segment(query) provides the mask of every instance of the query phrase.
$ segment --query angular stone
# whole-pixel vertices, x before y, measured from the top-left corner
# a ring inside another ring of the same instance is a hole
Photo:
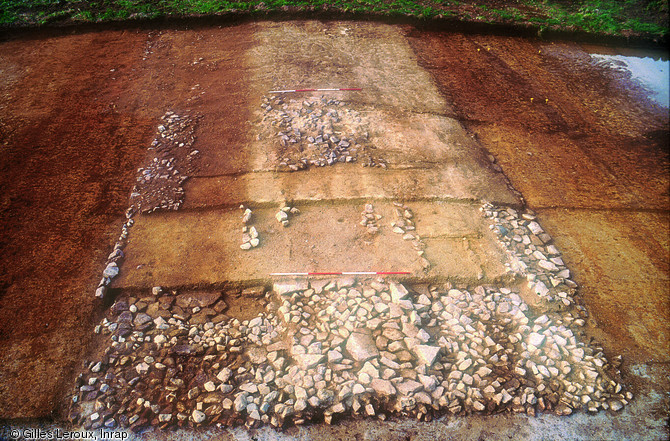
[[[353,277],[342,277],[344,278],[339,278],[337,281],[337,287],[338,289],[349,288],[355,285],[356,281]]]
[[[236,412],[240,412],[247,408],[247,398],[246,394],[242,393],[235,398],[234,403],[234,408]]]
[[[200,292],[194,292],[182,294],[178,295],[176,301],[178,306],[182,308],[187,309],[195,307],[205,308],[212,305],[221,297],[221,293],[217,292],[210,292],[202,291]]]
[[[333,351],[328,351],[328,355],[327,353],[329,363],[337,363],[343,359],[343,355],[338,351],[332,350]]]
[[[290,294],[295,292],[307,290],[309,287],[308,281],[304,280],[295,280],[291,281],[277,282],[273,284],[273,290],[279,295],[285,295]]]
[[[528,339],[528,343],[538,348],[544,343],[546,336],[542,334],[535,333],[531,333]]]
[[[363,362],[375,357],[379,356],[379,352],[373,339],[372,336],[366,333],[354,332],[349,337],[346,344],[346,349],[356,361]]]
[[[388,311],[389,310],[389,306],[384,303],[380,302],[378,304],[377,302],[374,306],[375,311],[379,313],[384,313]]]
[[[136,366],[136,370],[138,374],[142,375],[147,373],[150,367],[147,363],[143,362],[141,362]]]
[[[144,325],[153,321],[153,319],[148,315],[144,313],[140,313],[135,316],[135,317],[133,321],[134,325],[139,327]]]
[[[392,301],[395,303],[398,303],[398,301],[405,298],[408,294],[407,289],[401,284],[391,281],[389,284],[389,289]]]
[[[366,390],[365,387],[360,384],[356,383],[358,384],[355,384],[352,390],[353,394],[355,395],[359,395],[363,393],[365,393]]]
[[[440,347],[436,346],[424,345],[416,345],[413,350],[413,351],[421,363],[429,367],[433,365],[440,351]]]
[[[326,358],[326,356],[321,354],[294,354],[293,357],[300,368],[305,369],[309,369],[314,367],[323,362]]]
[[[528,225],[528,227],[531,231],[533,234],[538,235],[544,232],[540,225],[536,222],[530,222]]]
[[[232,371],[228,368],[226,367],[221,370],[216,376],[219,381],[223,383],[227,383],[230,378],[232,374]]]
[[[106,267],[103,272],[103,276],[109,279],[111,279],[115,277],[119,274],[119,268],[116,262],[110,262]]]
[[[397,393],[396,389],[391,381],[387,380],[379,379],[372,379],[370,383],[370,387],[378,393],[382,395],[389,396],[393,396]]]
[[[397,384],[398,392],[403,395],[408,395],[416,392],[422,389],[422,384],[416,381],[407,379]]]
[[[470,358],[467,358],[463,360],[458,364],[458,370],[462,372],[465,371],[472,366],[473,362]]]

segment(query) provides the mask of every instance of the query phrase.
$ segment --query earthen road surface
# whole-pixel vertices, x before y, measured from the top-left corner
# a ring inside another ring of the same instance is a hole
[[[170,111],[200,114],[193,145],[199,152],[180,211],[142,216],[133,228],[128,254],[115,288],[128,291],[147,289],[157,283],[177,287],[218,287],[226,283],[267,282],[272,271],[386,268],[411,271],[413,280],[508,282],[501,253],[476,212],[482,201],[534,210],[544,228],[551,234],[580,287],[579,296],[589,312],[588,333],[603,344],[608,356],[623,355],[623,375],[638,398],[621,414],[578,415],[566,419],[475,416],[420,426],[410,422],[350,422],[334,427],[315,426],[292,433],[296,436],[415,438],[435,434],[493,438],[513,429],[529,439],[565,434],[580,439],[617,437],[663,439],[668,389],[668,120],[667,111],[648,100],[639,86],[590,62],[589,52],[616,53],[615,49],[493,36],[427,32],[410,27],[356,22],[296,22],[186,28],[50,32],[6,36],[0,43],[0,158],[2,195],[0,241],[0,419],[62,418],[81,362],[95,349],[92,330],[109,306],[93,298],[100,276],[120,229],[138,168],[144,165],[161,116]],[[363,91],[331,93],[368,122],[370,144],[389,163],[388,169],[341,165],[291,173],[276,170],[280,161],[260,106],[270,89],[359,86]],[[367,245],[342,219],[357,221],[365,201],[383,205],[394,200],[413,201],[428,242],[426,256],[433,266],[425,270],[403,242],[383,234]],[[265,234],[266,246],[246,253],[239,250],[239,204],[254,206]],[[300,206],[304,228],[287,236],[272,217],[283,200]]]

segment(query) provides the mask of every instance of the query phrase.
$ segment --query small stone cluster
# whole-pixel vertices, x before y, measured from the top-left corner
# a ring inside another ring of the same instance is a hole
[[[261,106],[263,113],[261,124],[267,126],[268,137],[276,138],[279,170],[296,171],[306,169],[311,166],[321,167],[344,163],[358,162],[365,166],[386,168],[386,162],[372,153],[373,148],[369,143],[369,134],[366,123],[359,112],[350,108],[346,102],[324,97],[307,99],[302,101],[291,99],[287,100],[281,96],[263,97]]]
[[[130,199],[131,203],[142,213],[150,213],[157,210],[177,210],[183,202],[184,192],[182,185],[192,171],[194,166],[192,162],[199,152],[193,149],[195,124],[199,117],[186,114],[182,116],[168,110],[162,118],[162,123],[158,127],[156,136],[149,150],[153,150],[154,154],[146,166],[138,169],[137,182],[133,188]]]
[[[102,277],[95,292],[95,297],[102,299],[104,298],[108,287],[114,277],[115,278],[120,272],[120,265],[125,256],[123,250],[125,247],[129,233],[129,229],[134,225],[133,217],[136,211],[134,206],[132,206],[125,211],[125,221],[121,230],[121,234],[117,240],[112,251],[107,258],[105,269],[103,271]]]
[[[133,216],[139,211],[147,213],[160,209],[168,209],[177,210],[182,203],[184,194],[181,183],[188,178],[180,173],[176,167],[177,163],[185,163],[185,170],[193,170],[195,166],[191,162],[199,152],[195,150],[185,153],[193,144],[194,122],[199,118],[178,115],[168,110],[162,118],[163,123],[157,127],[157,135],[148,150],[154,150],[156,154],[146,167],[138,169],[137,184],[133,187],[130,197],[130,206],[125,213],[126,220],[123,225],[121,233],[112,251],[108,257],[102,277],[95,292],[95,296],[100,299],[104,298],[108,287],[113,278],[117,277],[120,272],[120,265],[125,256],[123,250],[126,244],[130,229],[134,224]]]
[[[260,243],[259,235],[257,230],[253,225],[249,225],[252,219],[253,214],[251,209],[247,208],[246,209],[243,205],[239,208],[244,210],[242,218],[242,243],[239,247],[244,250],[249,250],[258,246]]]
[[[504,208],[496,207],[490,204],[485,204],[481,209],[485,217],[492,220],[491,228],[508,254],[509,258],[508,270],[527,278],[529,287],[533,292],[546,301],[554,303],[562,307],[569,307],[575,303],[574,295],[578,286],[571,278],[570,272],[561,258],[561,253],[553,243],[551,236],[544,231],[537,221],[535,214],[529,211],[521,213],[512,208]],[[576,305],[580,310],[585,311],[581,306]]]
[[[301,211],[296,207],[292,207],[287,205],[283,205],[280,209],[275,215],[276,220],[284,227],[288,227],[290,223],[289,221],[291,216],[297,215]]]
[[[412,244],[419,257],[422,268],[426,271],[431,268],[431,264],[425,257],[425,250],[426,246],[424,242],[416,231],[413,211],[407,206],[399,202],[392,202],[395,208],[396,220],[391,223],[392,231],[397,234],[402,235],[403,240],[411,241]]]
[[[366,228],[366,232],[369,237],[376,235],[379,231],[380,226],[378,222],[382,219],[382,215],[375,213],[373,205],[369,203],[365,205],[364,209],[361,213],[361,218],[360,225]]]
[[[381,279],[359,280],[344,277],[336,280],[293,280],[275,283],[273,292],[265,294],[265,287],[248,288],[241,295],[268,301],[266,311],[243,321],[224,315],[227,305],[220,293],[169,293],[155,287],[151,296],[119,298],[96,329],[106,341],[103,357],[86,364],[86,370],[78,379],[69,417],[87,429],[125,427],[138,430],[148,425],[193,427],[205,424],[285,426],[322,418],[328,423],[348,415],[378,416],[401,415],[428,420],[439,414],[521,412],[533,415],[537,412],[570,413],[574,410],[621,409],[633,396],[616,381],[617,367],[610,364],[599,346],[588,342],[583,330],[584,320],[566,312],[535,315],[521,297],[510,289],[487,286],[465,287],[417,285],[408,290],[403,284]]]

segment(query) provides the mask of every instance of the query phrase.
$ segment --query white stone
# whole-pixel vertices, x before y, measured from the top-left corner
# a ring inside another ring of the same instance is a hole
[[[307,290],[309,287],[308,281],[304,280],[293,280],[295,281],[276,282],[273,286],[273,290],[279,295],[283,295],[290,294],[295,292]]]
[[[535,283],[534,289],[537,294],[542,297],[546,296],[549,292],[549,290],[546,285],[541,281],[539,281]]]
[[[240,394],[235,398],[234,403],[234,407],[235,411],[240,412],[247,408],[247,399],[246,394]]]
[[[407,289],[401,284],[391,281],[389,284],[389,289],[392,301],[395,303],[399,303],[399,300],[404,299],[408,294]]]
[[[538,235],[543,233],[544,232],[540,225],[536,222],[530,222],[528,225],[528,227],[531,231],[533,234]]]
[[[614,400],[609,402],[609,407],[610,405],[611,410],[615,411],[619,411],[624,407],[620,400]]]
[[[473,362],[470,358],[466,358],[458,364],[458,370],[462,372],[467,370],[468,369],[472,366]]]
[[[206,414],[203,412],[196,409],[194,409],[191,415],[191,416],[193,420],[196,424],[200,424],[206,420]]]
[[[374,379],[370,382],[370,386],[378,393],[382,395],[389,396],[393,396],[397,393],[396,389],[391,381],[380,379]]]
[[[365,333],[354,332],[348,337],[346,345],[346,349],[356,361],[363,362],[378,356],[379,352],[374,341],[370,335]]]
[[[545,260],[540,260],[538,264],[539,267],[545,269],[545,270],[555,272],[553,271],[558,271],[558,267],[552,262]]]
[[[418,376],[419,380],[422,384],[426,390],[431,392],[435,390],[437,386],[438,382],[435,376],[428,376],[420,374]]]
[[[142,375],[147,373],[150,367],[147,363],[143,362],[141,362],[136,366],[136,370],[138,374]]]
[[[422,345],[417,345],[412,349],[416,355],[421,363],[427,365],[428,367],[432,366],[436,359],[440,351],[440,347],[436,346]]]
[[[531,333],[528,338],[528,343],[536,347],[537,348],[541,347],[544,342],[546,338],[546,336],[542,334],[535,333]]]
[[[328,351],[327,355],[328,357],[328,362],[331,363],[336,363],[342,360],[343,356],[339,351],[333,350],[332,351]]]
[[[303,369],[309,369],[314,367],[323,362],[326,358],[326,356],[321,354],[294,354],[293,357],[296,361],[299,367]]]
[[[422,389],[422,384],[413,380],[406,379],[397,385],[398,392],[403,395],[408,395],[414,393]]]

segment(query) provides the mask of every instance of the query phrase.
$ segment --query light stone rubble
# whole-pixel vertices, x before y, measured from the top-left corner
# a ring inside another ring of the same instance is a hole
[[[249,250],[258,247],[260,243],[259,233],[253,225],[248,225],[251,223],[253,216],[253,211],[241,204],[240,209],[244,210],[242,217],[242,221],[243,225],[242,230],[242,243],[239,247],[243,250]]]
[[[134,217],[138,212],[149,213],[158,210],[178,210],[183,202],[184,192],[181,184],[190,177],[186,174],[195,170],[194,162],[199,152],[192,148],[195,139],[193,133],[200,116],[180,115],[168,110],[161,118],[162,124],[158,125],[156,135],[149,149],[153,154],[147,165],[137,170],[136,183],[130,194],[130,205],[125,214],[125,221],[121,229],[121,233],[108,257],[101,279],[95,292],[95,298],[104,299],[110,282],[120,274],[120,265],[125,257],[124,250],[127,243],[130,229],[134,224]]]
[[[161,119],[162,123],[158,126],[156,136],[148,149],[153,153],[152,157],[145,166],[137,170],[138,174],[135,185],[132,190],[130,198],[131,205],[136,207],[141,213],[148,213],[158,210],[177,210],[183,202],[184,192],[182,185],[194,169],[193,161],[199,154],[198,150],[192,149],[195,141],[194,132],[199,116],[186,114],[180,115],[168,110]]]
[[[259,122],[261,129],[259,140],[265,137],[271,141],[276,149],[278,157],[278,169],[284,171],[296,171],[314,167],[332,166],[338,163],[347,163],[358,162],[365,166],[386,168],[386,162],[375,154],[369,143],[369,125],[363,113],[353,109],[349,103],[335,99],[311,97],[303,100],[289,99],[282,96],[263,97],[261,106],[262,112]]]
[[[276,220],[284,227],[288,227],[290,223],[290,218],[300,213],[300,210],[296,207],[287,206],[285,202],[275,215]]]
[[[361,213],[361,220],[359,224],[366,229],[367,238],[366,243],[372,243],[368,241],[370,239],[379,233],[380,226],[378,222],[382,219],[382,215],[375,213],[373,204],[369,203],[365,205],[364,209]]]
[[[485,203],[481,209],[485,217],[492,221],[490,227],[494,232],[508,255],[509,261],[506,266],[509,272],[513,272],[527,279],[529,288],[541,298],[549,303],[565,308],[574,306],[585,314],[584,308],[580,305],[575,304],[575,296],[578,286],[571,278],[571,274],[561,257],[561,253],[553,243],[551,236],[544,231],[537,221],[535,214],[530,211],[520,212],[512,208],[498,207]]]
[[[104,350],[98,359],[88,361],[72,396],[70,420],[87,429],[128,427],[137,432],[148,426],[256,425],[269,424],[278,427],[322,419],[329,424],[350,414],[384,419],[395,414],[429,420],[435,415],[510,412],[570,414],[574,411],[621,410],[633,397],[618,381],[619,357],[609,362],[597,344],[589,341],[584,333],[585,311],[576,301],[577,286],[553,242],[532,213],[486,204],[481,209],[508,255],[508,270],[527,279],[530,293],[545,301],[534,311],[513,288],[492,286],[412,285],[381,279],[288,280],[276,282],[270,292],[263,286],[245,288],[239,295],[258,301],[267,300],[267,310],[246,321],[226,315],[227,297],[218,292],[179,292],[156,286],[147,295],[121,293],[96,329]],[[387,166],[383,160],[372,156],[365,119],[343,102],[323,98],[300,101],[272,97],[263,101],[263,123],[280,145],[280,167],[291,170],[356,161],[372,166]],[[106,263],[96,296],[103,298],[110,283],[118,275],[135,213],[178,209],[184,197],[180,187],[198,150],[184,153],[193,147],[193,118],[167,112],[152,146],[157,155],[140,172],[119,238]],[[404,240],[411,242],[426,271],[432,266],[425,256],[425,244],[416,230],[415,215],[407,205],[395,202],[395,219],[389,226]],[[242,206],[242,249],[252,249],[261,243],[251,210]],[[360,222],[371,239],[379,230],[381,217],[366,203]],[[284,204],[276,214],[277,221],[286,227],[299,210]]]
[[[569,312],[533,312],[514,290],[489,286],[468,287],[409,285],[387,280],[342,278],[333,280],[288,280],[276,283],[271,292],[259,287],[242,290],[242,296],[267,299],[267,310],[249,321],[226,316],[226,297],[218,293],[180,293],[159,288],[145,297],[120,297],[96,329],[105,347],[102,359],[88,361],[86,371],[78,378],[70,413],[72,421],[88,429],[126,427],[137,431],[148,425],[163,427],[211,424],[255,426],[301,424],[322,416],[328,424],[347,415],[375,416],[404,415],[426,420],[443,413],[457,414],[511,412],[568,414],[576,410],[621,409],[633,396],[619,384],[617,366],[608,362],[601,348],[584,337],[583,320]]]
[[[422,267],[424,271],[428,271],[431,267],[431,264],[425,256],[425,252],[426,244],[416,230],[415,222],[416,220],[413,212],[410,207],[399,202],[393,202],[396,218],[390,225],[393,232],[401,236],[403,240],[410,241],[419,258]]]

